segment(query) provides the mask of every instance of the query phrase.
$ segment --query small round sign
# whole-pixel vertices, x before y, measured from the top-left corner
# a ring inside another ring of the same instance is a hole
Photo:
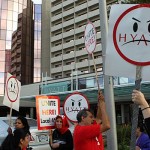
[[[19,88],[17,80],[15,77],[11,76],[7,81],[6,86],[6,93],[8,98],[11,102],[15,102],[17,100],[19,92]]]
[[[64,107],[63,107],[65,115],[66,115],[67,119],[71,121],[72,122],[77,122],[77,121],[76,117],[78,112],[83,109],[85,108],[89,108],[89,106],[87,98],[85,96],[78,92],[76,92],[72,94],[67,97],[64,103]]]
[[[90,21],[86,26],[85,29],[84,35],[85,47],[89,54],[90,54],[95,50],[96,46],[96,30],[94,26]]]

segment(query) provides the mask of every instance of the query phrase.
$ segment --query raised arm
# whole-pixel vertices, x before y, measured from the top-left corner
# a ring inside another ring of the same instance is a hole
[[[132,101],[140,106],[141,109],[143,114],[144,119],[147,118],[149,118],[150,116],[150,107],[148,103],[145,98],[143,93],[137,90],[133,90],[132,97]]]
[[[99,93],[98,98],[99,98],[98,101],[98,105],[97,118],[98,120],[98,118],[101,119],[102,122],[101,127],[101,132],[104,132],[108,130],[109,128],[110,130],[110,123],[108,115],[106,111],[106,107],[104,99],[104,97],[101,91],[99,91],[98,95]]]

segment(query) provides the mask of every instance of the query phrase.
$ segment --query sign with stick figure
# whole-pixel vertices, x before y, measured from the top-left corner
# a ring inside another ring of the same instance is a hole
[[[4,97],[3,104],[9,107],[11,107],[16,110],[19,111],[20,94],[21,84],[15,77],[8,73],[7,72],[7,76],[5,88],[5,93]]]
[[[106,54],[104,71],[106,75],[127,77],[134,78],[135,78],[136,70],[136,66],[145,66],[142,70],[142,79],[145,80],[149,80],[150,78],[149,74],[150,68],[150,35],[149,37],[150,31],[150,16],[149,18],[150,10],[150,4],[142,4],[132,5],[126,4],[122,5],[116,4],[112,6],[110,14],[109,27],[108,38],[107,43]]]
[[[89,104],[87,98],[85,96],[78,92],[76,92],[72,94],[67,97],[64,103],[64,107],[63,107],[65,115],[69,121],[73,122],[77,122],[77,121],[76,117],[79,111],[85,108],[89,109]]]

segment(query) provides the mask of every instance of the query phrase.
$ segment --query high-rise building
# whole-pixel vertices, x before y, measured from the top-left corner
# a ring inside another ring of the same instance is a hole
[[[32,0],[0,0],[0,56],[1,54],[0,61],[0,95],[3,96],[5,87],[5,83],[6,75],[7,72],[11,73],[12,70],[12,73],[23,83],[21,84],[26,84],[35,82],[39,82],[41,79],[41,69],[40,71],[41,64],[40,60],[41,58],[41,4],[35,5],[37,4],[35,4],[33,9],[33,5]],[[12,62],[11,61],[11,45],[13,50]],[[18,58],[21,51],[24,51],[24,54],[22,53],[20,58]],[[17,64],[13,63],[14,61],[15,60],[19,61]],[[33,16],[34,18],[34,27],[33,24]],[[13,39],[13,44],[12,41],[12,36],[14,36]],[[34,44],[33,41],[33,37],[35,37],[34,40]],[[13,51],[17,51],[14,54]],[[26,15],[27,21],[25,18]],[[21,35],[21,39],[19,39],[20,37]],[[25,60],[21,60],[21,58],[23,59]],[[25,10],[27,9],[28,11]]]
[[[33,78],[34,82],[40,82],[41,80],[41,4],[34,4],[34,80]]]
[[[94,52],[94,58],[97,69],[97,71],[103,71],[102,62],[102,57],[101,36],[100,25],[99,4],[99,0],[50,0],[52,1],[46,0],[42,0],[42,36],[41,65],[41,69],[42,73],[46,74],[46,71],[49,77],[56,79],[61,78],[70,77],[71,73],[75,70],[81,74],[89,74],[95,72],[94,63],[91,55],[85,50],[84,37],[84,32],[86,24],[90,21],[94,24],[97,34],[97,43],[96,48]],[[107,5],[111,4],[115,2],[115,0],[107,0]]]
[[[27,8],[23,9],[23,12],[18,15],[18,19],[17,30],[13,32],[12,37],[11,57],[11,71],[10,73],[16,77],[21,83],[21,85],[29,84],[33,83],[33,72],[34,54],[34,29],[33,10],[33,2],[28,0],[27,3]]]
[[[3,95],[4,93],[5,81],[6,73],[9,72],[10,72],[10,65],[11,65],[10,61],[11,55],[10,57],[11,51],[11,44],[12,34],[16,29],[17,31],[18,18],[18,14],[23,12],[22,11],[22,10],[27,7],[27,0],[0,0],[0,57],[1,55],[0,60],[0,95]]]

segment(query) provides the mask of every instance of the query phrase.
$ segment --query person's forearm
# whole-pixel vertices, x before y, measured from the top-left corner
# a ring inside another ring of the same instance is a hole
[[[101,109],[100,107],[101,111],[102,115],[101,113],[102,125],[102,129],[103,127],[102,132],[103,132],[109,129],[110,129],[110,123],[109,118],[107,114],[106,110],[105,101],[102,107],[101,105]]]
[[[144,119],[147,118],[149,118],[150,116],[150,107],[147,102],[147,104],[146,104],[145,102],[145,105],[142,105],[140,106],[141,108]]]

